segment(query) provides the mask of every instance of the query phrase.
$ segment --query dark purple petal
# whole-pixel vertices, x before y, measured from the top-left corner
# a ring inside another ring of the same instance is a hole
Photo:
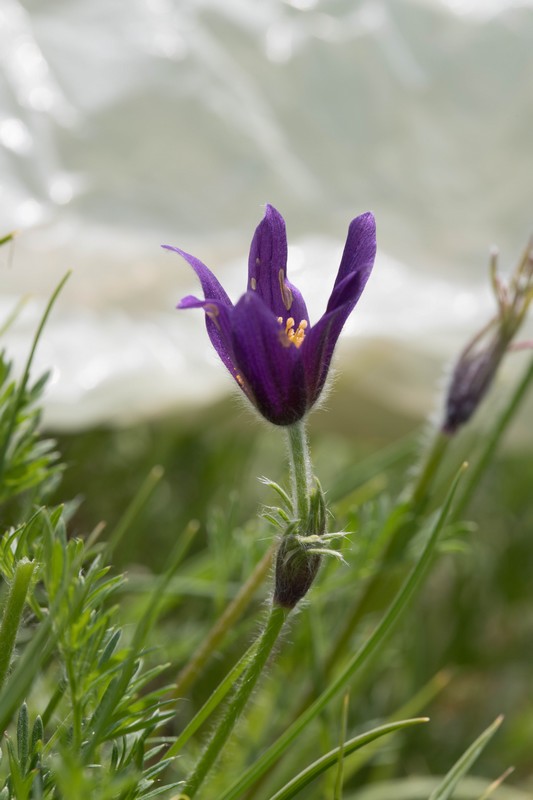
[[[366,285],[372,269],[372,265],[367,269],[356,271],[349,275],[340,282],[335,285],[327,305],[326,313],[333,311],[337,308],[342,307],[348,304],[349,308],[348,315],[352,311],[359,299]]]
[[[342,314],[342,308],[326,314],[309,330],[301,348],[309,403],[311,407],[318,399],[326,381],[335,345],[346,319],[347,315]]]
[[[287,279],[286,273],[287,257],[287,243],[285,223],[283,217],[274,207],[267,205],[264,217],[256,229],[250,249],[248,278],[248,291],[255,291],[277,318],[281,316],[284,321],[292,316],[297,324],[304,319],[308,321],[307,309],[300,293]]]
[[[354,233],[362,228],[365,234],[371,227],[375,231],[372,214],[366,214],[352,221],[339,273],[345,272],[345,277],[339,281],[338,275],[325,313],[321,319],[309,330],[302,345],[302,354],[311,405],[316,402],[325,384],[336,344],[345,323],[360,297],[372,270],[376,250],[375,243],[371,247],[367,235],[365,247],[358,248]],[[347,263],[352,264],[352,272],[348,271]],[[370,216],[373,225],[367,224]]]
[[[232,316],[234,312],[233,306],[228,306],[226,303],[211,299],[203,301],[191,295],[182,298],[177,309],[202,308],[205,312],[206,328],[210,339],[220,358],[237,382],[237,370],[234,363],[232,344]]]
[[[207,300],[211,299],[223,302],[228,305],[232,305],[230,299],[218,280],[210,270],[200,260],[180,249],[172,246],[163,245],[163,248],[177,253],[185,259],[197,274],[201,284],[205,299]]]
[[[204,308],[207,301],[201,300],[195,296],[189,295],[180,300],[176,308],[180,310],[184,309],[193,308]]]
[[[345,302],[343,284],[346,279],[356,273],[359,277],[359,282],[355,285],[350,283],[353,305],[356,303],[366,284],[374,263],[376,252],[376,229],[374,216],[370,211],[354,219],[350,224],[343,254],[331,297],[328,304],[327,311],[331,311],[339,305]]]
[[[273,423],[279,425],[288,425],[300,420],[307,410],[307,396],[305,379],[300,351],[286,339],[284,329],[255,292],[249,291],[237,302],[232,316],[233,338],[233,351],[240,376],[251,399],[264,417]]]

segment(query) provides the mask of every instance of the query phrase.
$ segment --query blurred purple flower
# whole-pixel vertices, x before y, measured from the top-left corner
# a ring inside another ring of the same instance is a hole
[[[510,280],[507,284],[499,277],[497,266],[498,253],[494,249],[491,256],[491,281],[497,304],[497,314],[468,344],[459,357],[452,374],[446,397],[444,418],[441,431],[451,436],[461,427],[468,422],[489,390],[505,355],[513,346],[512,341],[523,323],[533,298],[533,240],[531,240]],[[531,341],[514,346],[514,349],[531,348]]]
[[[351,221],[340,266],[325,313],[316,324],[311,326],[305,303],[299,291],[288,281],[286,272],[287,244],[284,218],[271,206],[267,204],[264,218],[255,231],[250,250],[247,291],[234,306],[220,283],[206,266],[193,256],[175,247],[164,246],[181,255],[196,272],[204,292],[204,301],[190,295],[182,299],[177,308],[202,308],[206,315],[206,327],[212,343],[221,359],[244,393],[263,416],[272,423],[283,426],[294,424],[304,416],[317,401],[326,381],[335,345],[346,320],[358,301],[373,267],[376,250],[375,220],[370,211]]]

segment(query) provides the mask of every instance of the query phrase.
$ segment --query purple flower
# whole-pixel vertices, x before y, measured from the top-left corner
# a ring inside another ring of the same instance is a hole
[[[531,239],[511,279],[507,284],[498,276],[497,251],[493,250],[491,257],[491,281],[497,304],[497,314],[472,340],[462,352],[453,371],[447,393],[442,431],[449,435],[455,434],[459,428],[468,422],[491,387],[503,358],[512,346],[512,341],[524,321],[530,304],[533,300],[533,241]],[[531,347],[533,343],[526,342],[514,348]]]
[[[177,248],[165,246],[181,255],[196,272],[204,292],[204,301],[190,295],[182,299],[177,308],[202,308],[206,315],[206,327],[212,343],[221,359],[243,392],[266,419],[277,425],[291,425],[301,419],[317,401],[325,384],[336,342],[345,323],[363,291],[373,266],[376,249],[375,221],[371,213],[362,214],[351,222],[339,270],[325,312],[315,325],[311,325],[305,303],[298,289],[288,281],[286,272],[287,244],[284,218],[271,206],[267,204],[264,218],[256,229],[250,249],[247,291],[234,306],[219,282],[208,268],[196,258]]]

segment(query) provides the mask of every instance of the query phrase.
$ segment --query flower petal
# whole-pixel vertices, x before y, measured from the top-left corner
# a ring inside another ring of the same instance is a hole
[[[239,383],[237,376],[238,371],[235,366],[232,345],[232,315],[234,311],[233,305],[229,307],[226,303],[211,299],[207,300],[202,300],[190,295],[182,299],[178,305],[178,309],[201,308],[205,311],[206,328],[210,339],[220,358],[236,381]]]
[[[262,415],[271,422],[278,425],[292,424],[302,418],[307,409],[307,395],[302,362],[299,350],[286,339],[284,330],[272,312],[255,292],[249,290],[236,304],[232,318],[234,358],[241,378],[245,384],[245,390]]]
[[[200,260],[180,249],[169,245],[162,245],[163,248],[177,253],[186,260],[196,273],[200,281],[205,299],[210,301],[210,299],[220,301],[228,305],[232,304],[226,292],[218,280],[205,264],[203,264]]]
[[[307,334],[301,348],[307,389],[310,405],[314,404],[318,399],[326,381],[336,343],[351,308],[345,309],[341,306],[333,311],[325,314],[319,321]]]
[[[218,280],[205,264],[198,259],[179,248],[163,244],[163,248],[177,253],[184,258],[195,271],[200,281],[206,299],[202,301],[191,295],[182,299],[178,305],[178,309],[195,308],[203,308],[206,313],[205,319],[207,332],[212,343],[220,358],[234,378],[236,378],[236,372],[233,361],[231,349],[231,331],[230,312],[234,306]]]
[[[348,300],[347,293],[349,293],[353,308],[363,291],[372,269],[376,253],[376,228],[374,216],[370,211],[354,219],[350,224],[343,254],[331,297],[328,303],[327,313]],[[346,282],[348,278],[355,275],[359,276],[357,282]]]
[[[366,214],[351,223],[340,269],[325,314],[308,332],[301,348],[310,403],[316,402],[324,386],[337,340],[347,319],[360,297],[372,270],[376,250],[375,233],[375,223],[371,214]]]
[[[277,318],[281,317],[285,322],[288,317],[293,317],[298,325],[302,319],[309,320],[305,303],[299,291],[287,279],[286,273],[287,255],[287,243],[285,223],[280,213],[272,205],[267,205],[264,217],[256,229],[251,246],[249,259],[248,290],[256,292]]]

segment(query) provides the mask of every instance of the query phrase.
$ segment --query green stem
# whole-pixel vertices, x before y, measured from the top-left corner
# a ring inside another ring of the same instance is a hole
[[[278,542],[274,542],[257,565],[245,583],[217,621],[177,677],[174,690],[175,698],[182,697],[194,682],[212,654],[245,611],[258,588],[264,581],[270,570],[274,553]]]
[[[426,506],[430,488],[441,464],[450,440],[448,436],[438,431],[431,446],[424,459],[414,485],[405,506],[411,513],[407,516],[403,515],[395,516],[386,525],[391,525],[390,537],[377,567],[358,600],[347,615],[342,630],[333,645],[325,665],[325,674],[329,675],[362,619],[379,596],[388,579],[385,569],[389,562],[404,552],[409,542],[418,531]],[[306,697],[305,706],[310,701]]]
[[[410,494],[410,503],[418,515],[424,508],[428,499],[428,490],[434,479],[450,441],[450,437],[439,430],[438,430],[431,447],[427,455]]]
[[[0,628],[0,688],[2,687],[8,672],[25,603],[28,589],[35,566],[33,562],[23,559],[16,566],[14,576],[8,595]]]
[[[238,680],[248,666],[259,643],[255,641],[210,695],[205,703],[181,732],[170,748],[165,753],[165,758],[170,759],[177,755],[191,737],[203,724],[207,720],[235,686]]]
[[[306,522],[309,514],[309,497],[313,484],[310,455],[304,421],[300,421],[287,427],[292,490],[294,506],[299,519]]]
[[[150,471],[148,475],[128,506],[111,533],[107,535],[106,548],[106,556],[110,561],[114,552],[126,533],[128,532],[139,513],[144,507],[148,501],[157,485],[164,475],[164,470],[160,465],[156,465]]]
[[[180,800],[191,800],[194,796],[221,752],[244,708],[264,668],[268,658],[278,638],[289,612],[285,609],[276,606],[272,608],[264,630],[261,636],[258,647],[237,689],[234,697],[225,713],[220,720],[208,744],[187,781]]]

